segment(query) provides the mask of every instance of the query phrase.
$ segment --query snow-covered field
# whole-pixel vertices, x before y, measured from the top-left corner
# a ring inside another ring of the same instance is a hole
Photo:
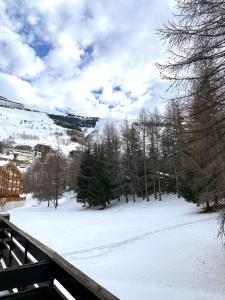
[[[138,300],[152,299],[157,300],[219,300],[225,299],[225,251],[217,237],[217,225],[216,214],[199,214],[195,206],[180,199],[173,195],[168,196],[161,203],[153,200],[148,203],[141,201],[134,203],[115,205],[109,209],[98,211],[83,208],[67,195],[61,201],[58,209],[48,208],[44,205],[37,205],[33,199],[27,198],[25,206],[10,211],[12,221],[17,225],[52,248],[76,266],[116,295],[121,299]]]

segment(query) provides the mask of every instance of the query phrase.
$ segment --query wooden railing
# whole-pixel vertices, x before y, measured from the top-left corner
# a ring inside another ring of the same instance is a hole
[[[0,300],[7,299],[22,299],[26,300],[35,299],[39,300],[64,299],[89,300],[95,299],[110,300],[114,300],[119,299],[72,265],[56,253],[17,227],[8,220],[7,216],[0,216]]]

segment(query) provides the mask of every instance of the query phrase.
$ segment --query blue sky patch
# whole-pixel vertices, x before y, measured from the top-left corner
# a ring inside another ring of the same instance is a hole
[[[37,56],[39,56],[41,58],[46,56],[52,48],[52,45],[51,44],[40,41],[36,42],[38,43],[33,43],[30,45],[35,51]]]
[[[108,107],[110,110],[116,107],[116,105],[114,104],[109,104]]]
[[[27,20],[25,15],[19,12],[17,12],[14,14],[14,18],[20,21],[22,25],[18,32],[20,35],[24,37],[30,47],[33,48],[37,56],[38,56],[41,58],[46,56],[52,48],[52,45],[49,43],[41,39],[41,37],[37,36],[37,35],[33,27]],[[39,26],[38,24],[35,26]]]
[[[131,95],[133,94],[129,91],[128,91],[126,92],[125,93],[126,97],[131,100],[133,101],[131,102],[134,102],[138,100],[138,97],[135,97]]]
[[[86,8],[83,15],[85,20],[89,19],[93,19],[93,17],[92,13],[88,7],[87,10]]]
[[[113,92],[121,92],[122,91],[122,87],[119,85],[113,87]]]
[[[102,87],[96,90],[93,90],[92,92],[96,99],[99,99],[100,97],[103,93],[104,89]]]
[[[79,70],[80,68],[81,70],[90,63],[93,59],[94,47],[93,45],[90,45],[88,46],[83,49],[84,53],[81,56],[81,62],[79,66]]]

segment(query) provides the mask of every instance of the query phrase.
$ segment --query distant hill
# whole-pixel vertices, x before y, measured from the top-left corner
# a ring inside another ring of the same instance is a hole
[[[97,122],[100,118],[78,116],[70,113],[55,113],[55,114],[39,111],[26,106],[20,103],[12,101],[0,96],[0,142],[6,142],[12,144],[13,146],[20,145],[28,145],[33,147],[37,144],[45,144],[50,146],[54,149],[60,148],[66,155],[72,150],[76,149],[79,145],[85,143],[85,137],[83,132],[90,131],[91,128],[95,128]]]

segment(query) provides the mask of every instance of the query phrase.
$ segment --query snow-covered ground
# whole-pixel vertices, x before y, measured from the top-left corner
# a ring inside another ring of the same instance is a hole
[[[171,195],[167,196],[161,203],[153,200],[148,203],[141,201],[134,203],[114,205],[109,209],[98,211],[83,208],[67,195],[61,201],[58,209],[48,208],[44,205],[37,205],[33,199],[27,198],[24,207],[11,210],[11,221],[52,248],[91,277],[122,299],[149,300],[219,300],[225,299],[225,251],[217,237],[217,214],[199,214],[195,206]]]

